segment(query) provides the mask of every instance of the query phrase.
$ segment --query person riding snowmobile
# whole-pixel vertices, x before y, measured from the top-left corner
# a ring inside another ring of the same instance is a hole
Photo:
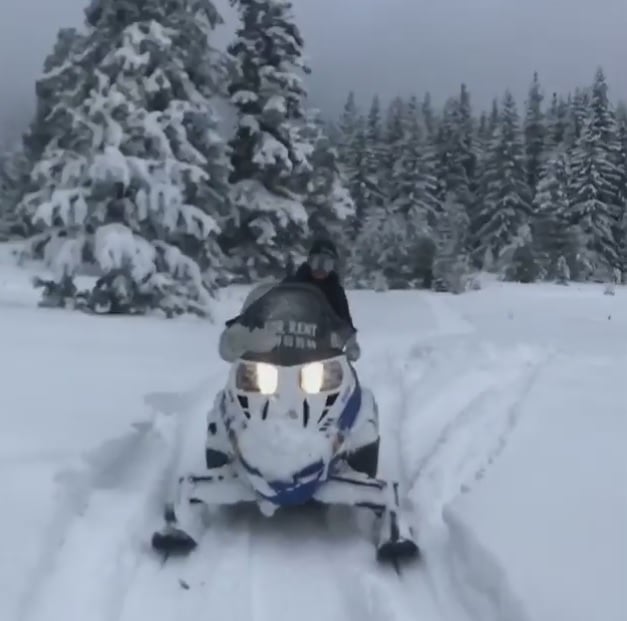
[[[337,315],[348,323],[354,331],[353,335],[346,344],[346,354],[349,360],[354,361],[359,359],[361,352],[356,336],[357,330],[354,325],[345,291],[340,282],[337,272],[339,257],[336,247],[331,241],[319,239],[313,242],[310,248],[307,260],[301,264],[294,274],[286,277],[283,282],[301,283],[314,285],[320,289]],[[249,329],[238,323],[239,316],[226,322],[226,327],[220,338],[219,350],[221,358],[228,362],[232,362],[238,358],[246,351],[264,352],[272,350],[280,341],[280,336],[263,328]],[[251,291],[243,304],[243,310],[271,289],[275,283],[264,283]]]
[[[294,274],[285,278],[283,282],[297,282],[315,285],[321,290],[337,315],[348,323],[356,331],[350,311],[346,293],[342,286],[337,272],[339,260],[339,256],[335,245],[329,240],[319,239],[314,241],[310,248],[307,260],[301,264]]]

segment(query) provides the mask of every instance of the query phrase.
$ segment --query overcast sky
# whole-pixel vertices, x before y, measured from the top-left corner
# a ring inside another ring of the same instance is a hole
[[[385,98],[400,93],[415,93],[421,96],[428,89],[437,103],[456,91],[463,80],[468,84],[476,107],[488,107],[493,96],[510,87],[522,101],[534,70],[538,70],[547,95],[554,90],[565,92],[577,85],[589,83],[597,66],[602,65],[606,71],[613,98],[627,98],[627,71],[624,67],[627,57],[627,0],[294,0],[295,11],[306,42],[313,73],[309,81],[311,101],[328,113],[335,113],[351,88],[366,102],[376,91]],[[9,126],[17,134],[33,110],[33,83],[60,27],[81,24],[86,0],[0,0],[0,128]],[[219,34],[221,41],[229,38],[231,29],[223,28]],[[218,0],[217,4],[230,15],[226,0]]]

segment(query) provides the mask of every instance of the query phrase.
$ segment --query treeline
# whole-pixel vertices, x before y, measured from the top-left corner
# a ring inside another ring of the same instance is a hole
[[[522,114],[510,92],[494,102],[490,111],[474,115],[469,91],[463,84],[458,96],[450,98],[441,110],[434,110],[429,97],[395,98],[383,112],[378,96],[364,113],[350,94],[335,132],[340,157],[356,207],[355,226],[350,230],[356,281],[364,285],[383,280],[395,284],[424,282],[434,278],[438,287],[458,290],[464,286],[464,275],[475,269],[498,271],[505,279],[524,282],[539,280],[593,280],[616,283],[627,275],[627,108],[612,105],[603,71],[599,68],[591,85],[564,96],[556,94],[546,99],[536,73]]]
[[[591,87],[546,102],[536,76],[522,119],[508,93],[487,114],[475,115],[466,86],[439,111],[426,98],[397,98],[383,112],[377,97],[365,113],[350,95],[340,120],[329,125],[307,103],[307,68],[303,60],[304,43],[287,0],[236,0],[241,24],[225,53],[211,45],[221,18],[210,0],[94,0],[86,11],[84,29],[62,29],[36,84],[37,110],[18,151],[5,155],[0,165],[0,237],[25,239],[24,256],[45,260],[55,278],[42,283],[46,305],[76,306],[100,312],[144,312],[158,307],[169,315],[186,312],[208,315],[213,291],[226,284],[280,276],[302,258],[312,234],[333,237],[345,251],[345,279],[354,286],[432,287],[461,291],[473,269],[496,270],[510,280],[561,279],[614,279],[626,269],[625,208],[627,189],[627,114],[610,103],[603,73],[599,70]],[[215,110],[227,100],[237,121],[233,132],[221,122]],[[76,275],[96,275],[96,285],[82,292],[75,287]]]

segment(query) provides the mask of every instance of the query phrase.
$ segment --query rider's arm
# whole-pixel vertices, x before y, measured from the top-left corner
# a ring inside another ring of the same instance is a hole
[[[343,288],[340,284],[337,289],[337,302],[341,313],[341,317],[350,323],[351,327],[356,331],[352,318],[350,311],[347,297]]]

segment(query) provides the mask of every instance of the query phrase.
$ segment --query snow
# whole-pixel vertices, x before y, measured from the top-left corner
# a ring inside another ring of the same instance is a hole
[[[120,223],[111,223],[98,228],[95,235],[94,246],[94,256],[101,269],[107,272],[123,268],[130,265],[133,276],[138,282],[155,272],[155,263],[156,253],[154,247],[141,237],[134,235],[131,229]]]
[[[367,516],[353,518],[348,510],[288,512],[267,519],[251,509],[217,514],[199,549],[186,560],[170,559],[164,564],[149,553],[147,539],[160,522],[160,507],[181,462],[201,464],[206,414],[229,369],[216,355],[221,322],[239,309],[248,289],[232,288],[222,291],[215,324],[197,319],[95,317],[62,310],[38,309],[29,278],[40,269],[34,263],[17,266],[8,246],[0,246],[0,488],[4,497],[0,525],[5,535],[0,564],[0,618],[14,621],[135,621],[203,618],[208,613],[228,620],[271,619],[482,621],[623,620],[627,611],[624,577],[627,573],[627,470],[625,466],[627,290],[617,286],[615,296],[603,296],[603,286],[506,285],[484,279],[484,289],[458,296],[422,292],[348,292],[364,353],[357,366],[361,381],[372,389],[379,403],[382,433],[381,475],[398,477],[413,506],[423,559],[400,574],[376,566]]]
[[[272,216],[276,219],[281,227],[286,227],[293,222],[304,227],[308,219],[307,213],[302,203],[296,199],[286,198],[271,193],[262,185],[256,181],[241,181],[234,186],[233,195],[236,202],[246,205],[248,209]],[[275,234],[274,226],[271,221],[267,226],[273,229],[267,233],[270,240]],[[256,227],[260,225],[259,219],[255,223]],[[257,243],[263,243],[259,239]]]
[[[261,167],[280,166],[284,166],[287,171],[291,171],[292,166],[290,158],[290,154],[288,149],[284,144],[280,142],[272,135],[264,131],[261,136],[260,144],[256,145],[256,150],[252,161]]]
[[[51,199],[40,204],[33,219],[34,224],[38,224],[41,220],[50,228],[55,220],[59,220],[66,225],[78,225],[83,224],[87,217],[88,209],[83,194],[80,190],[75,190],[57,189],[53,191]]]
[[[595,618],[624,620],[627,608],[624,580],[627,575],[627,463],[624,456],[627,443],[627,392],[624,387],[627,353],[623,335],[627,333],[627,297],[624,288],[617,292],[618,300],[602,295],[602,285],[574,289],[535,287],[526,300],[521,291],[507,291],[508,304],[515,308],[505,322],[478,304],[465,310],[475,324],[492,331],[498,323],[510,322],[520,340],[545,344],[553,349],[551,360],[534,379],[532,389],[524,392],[519,423],[497,465],[481,483],[450,506],[445,514],[462,563],[471,568],[474,561],[462,558],[469,531],[474,541],[488,550],[493,562],[506,569],[510,584],[525,607],[526,618],[541,621],[558,618],[580,621]]]
[[[260,421],[252,420],[239,432],[238,441],[242,453],[250,464],[259,470],[272,481],[290,481],[294,473],[299,471],[320,459],[328,460],[331,456],[331,449],[329,441],[324,435],[317,433],[312,434],[310,429],[304,428],[301,420],[293,420],[283,415],[282,419],[269,417],[267,421]]]

